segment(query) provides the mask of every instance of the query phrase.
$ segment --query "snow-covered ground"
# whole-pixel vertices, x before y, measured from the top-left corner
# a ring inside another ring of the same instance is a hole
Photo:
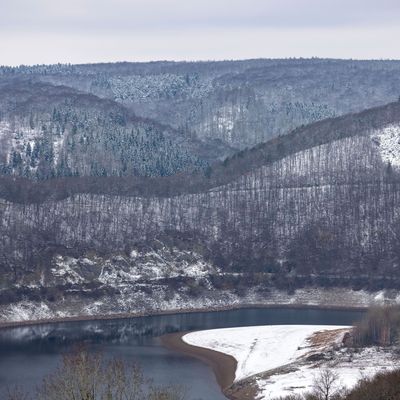
[[[218,351],[233,356],[238,362],[235,379],[235,383],[248,379],[250,384],[258,386],[258,395],[257,399],[264,400],[311,391],[321,369],[329,368],[338,374],[337,386],[341,388],[350,388],[356,384],[359,379],[372,376],[381,371],[394,368],[399,361],[390,352],[379,349],[366,349],[356,352],[341,347],[343,336],[351,328],[337,326],[295,325],[279,325],[275,326],[267,326],[221,329],[195,332],[184,335],[183,340],[188,344]],[[318,354],[318,361],[313,361],[307,357]]]
[[[392,355],[391,350],[387,351],[377,348],[368,348],[358,352],[355,352],[344,349],[334,353],[333,360],[316,363],[308,363],[300,360],[298,364],[294,363],[293,368],[280,375],[262,376],[256,378],[256,382],[259,389],[259,399],[272,399],[294,394],[299,394],[313,391],[314,381],[317,380],[322,371],[327,369],[336,373],[338,378],[334,385],[334,389],[349,389],[355,386],[360,379],[372,377],[377,373],[387,371],[398,367],[399,360]]]
[[[238,362],[235,378],[235,382],[262,372],[280,367],[294,361],[305,354],[310,350],[307,339],[316,332],[324,330],[335,330],[346,327],[331,326],[301,325],[277,325],[273,326],[263,326],[209,330],[190,333],[184,336],[182,340],[191,345],[212,349],[233,356]]]
[[[400,165],[400,125],[390,125],[385,128],[378,131],[372,135],[372,138],[379,148],[380,153],[383,161],[387,163],[390,162],[392,166],[399,167]]]

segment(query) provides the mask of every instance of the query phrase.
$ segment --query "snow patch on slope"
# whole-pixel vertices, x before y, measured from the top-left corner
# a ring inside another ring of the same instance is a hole
[[[129,283],[133,283],[144,280],[151,281],[169,278],[187,277],[197,279],[204,278],[212,274],[219,273],[219,269],[214,266],[203,259],[201,255],[188,251],[175,248],[169,249],[164,247],[157,250],[151,249],[139,251],[134,249],[128,255],[122,254],[118,254],[111,257],[104,258],[97,256],[85,256],[77,258],[59,255],[54,257],[51,271],[54,278],[59,284],[76,284],[94,282],[96,281],[102,284],[113,286],[125,285]]]
[[[372,140],[376,143],[379,148],[380,153],[383,161],[392,165],[396,167],[400,167],[400,125],[390,125],[372,135]]]
[[[14,321],[37,320],[49,319],[54,317],[54,313],[50,309],[47,304],[43,302],[39,303],[35,303],[27,301],[16,303],[9,306],[5,314],[4,319],[8,321]]]
[[[63,279],[65,283],[78,284],[83,282],[84,278],[73,268],[76,264],[75,259],[69,257],[55,256],[56,263],[56,267],[52,268],[51,271],[54,276]]]

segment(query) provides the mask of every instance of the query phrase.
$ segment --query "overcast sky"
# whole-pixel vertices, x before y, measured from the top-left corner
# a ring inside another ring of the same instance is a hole
[[[0,64],[7,65],[65,62],[76,63],[118,61],[238,59],[251,58],[311,57],[400,59],[400,0],[0,0]]]

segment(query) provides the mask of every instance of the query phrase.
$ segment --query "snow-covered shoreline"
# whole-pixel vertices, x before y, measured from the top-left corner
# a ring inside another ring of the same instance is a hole
[[[352,328],[339,326],[287,325],[219,329],[194,332],[184,335],[181,340],[189,345],[216,351],[232,356],[237,362],[234,383],[232,389],[235,393],[235,386],[242,388],[247,386],[255,388],[255,400],[268,400],[295,394],[300,394],[312,391],[314,382],[318,377],[321,369],[328,369],[337,373],[337,386],[343,388],[351,388],[362,378],[374,376],[376,373],[393,369],[398,365],[399,358],[389,350],[377,348],[369,348],[356,351],[342,347],[343,337]]]
[[[362,290],[358,291],[342,288],[306,288],[298,289],[293,293],[272,289],[267,292],[255,289],[240,296],[232,290],[218,290],[212,287],[197,297],[190,296],[183,290],[177,290],[171,299],[168,295],[172,292],[168,286],[157,285],[153,284],[153,289],[149,294],[140,286],[118,288],[120,294],[107,295],[94,300],[79,293],[70,296],[62,301],[31,301],[27,300],[14,303],[0,305],[0,325],[22,325],[28,323],[34,323],[75,320],[84,320],[114,318],[121,318],[169,313],[204,311],[215,311],[244,308],[259,307],[282,307],[299,308],[310,307],[325,309],[366,309],[373,305],[394,304],[400,304],[400,295],[398,291],[389,290],[385,291],[369,292]]]
[[[238,364],[235,376],[235,382],[242,380],[259,373],[281,367],[303,356],[310,351],[309,338],[317,332],[324,331],[339,330],[338,336],[351,329],[351,327],[343,326],[319,325],[272,325],[268,326],[258,326],[220,329],[193,332],[183,336],[183,341],[190,345],[208,348],[217,351],[233,356],[237,361]]]
[[[0,329],[27,326],[69,322],[87,321],[108,320],[136,318],[151,316],[182,314],[210,312],[217,313],[223,311],[250,309],[307,309],[311,310],[366,311],[369,306],[338,306],[301,304],[275,303],[277,304],[261,303],[257,303],[253,304],[249,303],[237,304],[211,307],[187,308],[159,310],[153,310],[145,312],[120,313],[110,314],[81,315],[69,316],[57,316],[46,318],[14,320],[0,320]]]

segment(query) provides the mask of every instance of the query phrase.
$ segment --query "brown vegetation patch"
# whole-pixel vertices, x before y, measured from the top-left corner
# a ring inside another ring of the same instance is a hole
[[[234,400],[255,400],[258,394],[258,387],[254,378],[250,378],[243,380],[234,384],[229,388],[224,391],[224,393],[229,399]]]
[[[339,329],[331,330],[315,332],[309,339],[310,347],[314,347],[322,348],[330,346],[338,342],[338,338],[341,334],[343,338],[344,334],[349,331],[349,328],[341,328]]]

